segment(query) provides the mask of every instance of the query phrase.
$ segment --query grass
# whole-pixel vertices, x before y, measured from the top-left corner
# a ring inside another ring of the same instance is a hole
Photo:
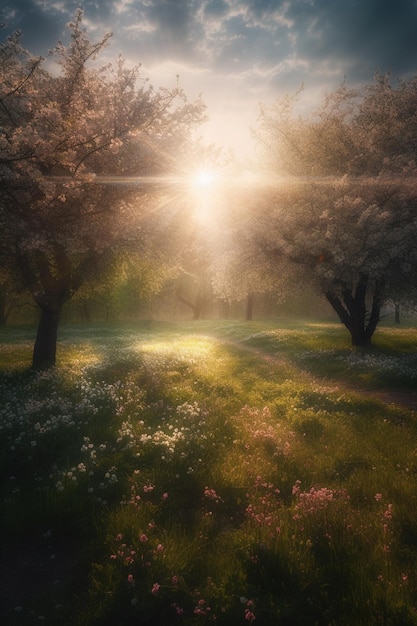
[[[2,563],[1,569],[2,623],[23,626],[40,622],[56,626],[193,625],[205,624],[322,625],[417,624],[417,428],[415,412],[339,390],[332,382],[348,382],[354,389],[380,386],[415,390],[417,333],[416,329],[380,328],[372,352],[352,351],[343,330],[336,325],[288,322],[203,322],[195,324],[154,324],[143,328],[98,326],[63,328],[56,369],[41,373],[28,372],[33,329],[9,329],[1,331],[0,426]]]

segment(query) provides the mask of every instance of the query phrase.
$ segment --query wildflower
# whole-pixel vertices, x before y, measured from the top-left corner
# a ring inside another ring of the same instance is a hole
[[[156,549],[157,552],[163,552],[164,550],[164,546],[162,544],[158,544],[157,548]]]
[[[145,543],[149,540],[148,539],[147,535],[143,533],[144,534],[141,534],[139,538],[140,542]]]
[[[247,600],[246,604],[245,613],[245,619],[250,623],[252,623],[256,618],[254,613],[252,609],[254,608],[254,602],[251,600]]]
[[[219,496],[217,494],[215,490],[216,489],[211,489],[206,486],[204,492],[205,497],[215,502],[221,502],[222,500],[223,499]]]
[[[174,575],[171,580],[173,585],[177,585],[179,583],[179,579],[178,576]]]
[[[158,594],[160,589],[160,585],[158,583],[154,583],[152,589],[151,588],[151,592],[153,595],[157,595]]]
[[[172,609],[176,612],[176,614],[180,616],[183,615],[184,611],[183,608],[179,607],[176,603],[173,603],[170,605]]]
[[[301,481],[297,480],[296,481],[293,487],[292,488],[292,495],[298,495],[300,492],[300,487]]]
[[[374,497],[376,501],[380,501],[382,498],[382,494],[380,493],[376,493]]]
[[[392,519],[392,510],[393,506],[392,504],[388,504],[387,508],[384,514],[384,517],[387,519]]]
[[[127,578],[128,583],[130,584],[134,584],[134,576],[131,574],[129,574]]]

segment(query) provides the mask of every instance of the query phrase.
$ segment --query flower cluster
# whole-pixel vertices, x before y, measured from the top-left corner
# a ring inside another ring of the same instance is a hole
[[[345,489],[336,490],[324,487],[322,488],[317,488],[313,487],[308,491],[301,491],[300,486],[300,481],[296,481],[291,492],[297,498],[297,502],[295,509],[298,515],[313,515],[318,512],[327,509],[330,504],[337,502],[348,503],[350,499]]]
[[[255,481],[253,488],[247,495],[249,503],[246,509],[247,518],[255,522],[257,526],[267,529],[269,534],[273,536],[277,536],[281,533],[282,519],[281,510],[280,490],[271,483],[263,480],[262,476],[258,476]]]

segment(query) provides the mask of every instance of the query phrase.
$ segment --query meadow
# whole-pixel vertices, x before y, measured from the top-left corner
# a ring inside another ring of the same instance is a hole
[[[417,414],[412,408],[382,402],[368,390],[416,391],[417,385],[417,328],[380,326],[372,350],[353,350],[343,329],[338,324],[303,322],[201,322],[193,323],[152,323],[140,326],[74,326],[61,329],[57,367],[43,372],[29,371],[34,329],[15,327],[0,330],[0,412],[1,514],[0,619],[10,626],[45,624],[56,626],[206,625],[313,626],[417,625]]]

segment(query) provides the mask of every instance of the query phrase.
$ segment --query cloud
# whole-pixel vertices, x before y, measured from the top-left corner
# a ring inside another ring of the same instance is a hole
[[[417,26],[417,6],[413,0],[371,0],[365,2],[357,0],[345,0],[341,3],[330,0],[314,0],[310,1],[294,0],[287,5],[285,14],[292,23],[292,32],[295,44],[295,54],[303,58],[309,58],[314,63],[343,67],[347,74],[362,80],[371,77],[377,68],[386,71],[391,69],[396,73],[412,70],[412,61],[417,52],[417,41],[415,37]]]
[[[303,82],[311,100],[316,100],[321,92],[333,89],[347,76],[348,85],[370,83],[377,69],[383,72],[391,70],[394,76],[408,76],[416,72],[417,46],[417,0],[264,0],[84,0],[84,25],[95,41],[110,30],[114,34],[108,54],[114,57],[119,51],[132,63],[140,63],[155,85],[172,84],[178,72],[181,76],[185,87],[190,89],[192,97],[201,90],[215,118],[228,111],[228,121],[250,109],[256,113],[258,100],[269,101],[285,93],[294,92]],[[7,22],[6,33],[18,28],[23,31],[23,44],[36,54],[46,54],[58,41],[67,38],[65,24],[73,18],[80,0],[3,0],[0,21]]]

